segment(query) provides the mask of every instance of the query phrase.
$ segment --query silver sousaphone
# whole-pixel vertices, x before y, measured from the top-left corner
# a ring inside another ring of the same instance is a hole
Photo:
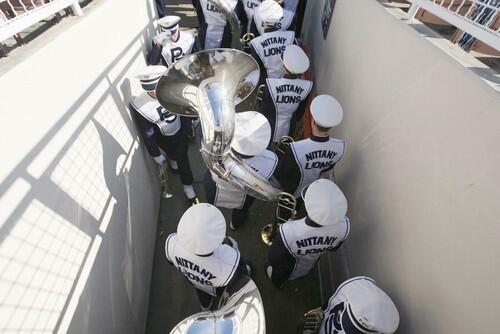
[[[259,67],[256,61],[244,52],[232,49],[210,49],[186,56],[171,66],[158,82],[156,92],[159,103],[169,111],[183,116],[194,117],[199,116],[202,132],[201,155],[208,168],[222,179],[240,187],[252,196],[265,201],[275,201],[281,191],[280,187],[263,178],[244,163],[231,151],[230,146],[234,131],[234,124],[235,106],[247,98],[255,88],[259,79]]]
[[[223,300],[222,305],[215,311],[200,312],[189,317],[180,322],[169,334],[266,334],[264,309],[261,297],[256,285],[250,278],[243,276],[233,289],[228,295],[227,299]]]

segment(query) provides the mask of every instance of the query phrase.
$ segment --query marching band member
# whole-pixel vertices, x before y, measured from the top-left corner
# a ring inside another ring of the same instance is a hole
[[[283,78],[270,78],[266,79],[266,85],[264,90],[262,102],[259,107],[259,111],[267,117],[271,125],[273,132],[272,141],[276,143],[284,136],[291,136],[295,130],[296,122],[301,119],[305,111],[307,104],[307,100],[313,86],[312,81],[300,78],[308,69],[310,64],[309,59],[303,50],[298,45],[288,45],[283,54],[283,66],[285,74]]]
[[[233,139],[231,145],[233,152],[241,158],[243,162],[265,179],[269,179],[272,174],[277,163],[277,157],[273,152],[266,150],[271,136],[271,128],[265,117],[256,111],[239,112],[235,116],[235,127]],[[234,231],[242,226],[248,215],[249,208],[256,199],[247,195],[244,190],[217,177],[214,173],[207,171],[204,182],[205,190],[207,201],[219,207],[223,207],[233,209],[229,228]]]
[[[380,288],[376,285],[374,280],[363,276],[359,276],[347,280],[339,286],[334,294],[330,299],[327,305],[323,310],[324,317],[320,329],[320,334],[358,334],[369,333],[392,334],[398,329],[400,319],[398,311],[394,303],[388,295]]]
[[[322,253],[338,249],[347,237],[350,229],[350,223],[345,215],[347,211],[347,201],[344,195],[337,185],[330,180],[320,179],[313,182],[304,192],[303,197],[307,214],[306,218],[285,222],[279,226],[279,232],[273,242],[268,254],[268,264],[266,269],[268,277],[276,287],[281,287],[288,280],[293,280],[306,275],[314,268]]]
[[[330,171],[334,166],[345,154],[345,141],[329,137],[329,130],[333,127],[337,125],[342,121],[343,113],[342,107],[336,99],[328,95],[318,95],[313,101],[311,105],[311,111],[312,119],[311,123],[312,129],[312,134],[310,138],[291,143],[285,145],[284,152],[279,155],[279,160],[278,165],[274,173],[275,178],[278,180],[285,191],[299,198],[302,190],[320,177],[324,173]]]
[[[266,0],[258,7],[257,12],[261,18],[264,29],[262,35],[251,40],[250,45],[252,49],[252,56],[258,61],[261,71],[260,83],[264,83],[265,78],[280,78],[284,75],[281,57],[287,46],[295,43],[295,33],[292,31],[284,31],[279,29],[277,25],[283,14],[283,9],[273,0]]]
[[[264,0],[259,7],[266,3],[265,7],[270,6],[269,3],[273,2],[282,8],[283,12],[281,17],[275,24],[276,28],[280,30],[294,30],[294,22],[295,12],[291,10],[286,9],[285,4],[283,0]],[[253,20],[250,25],[250,32],[254,34],[255,36],[259,36],[265,32],[265,24],[264,19],[261,15],[264,11],[257,9],[254,13]]]
[[[193,204],[199,202],[193,187],[193,177],[188,156],[188,130],[190,125],[184,119],[175,114],[171,113],[160,105],[156,98],[155,88],[158,81],[167,68],[158,64],[157,66],[149,66],[139,72],[136,76],[141,82],[144,92],[132,100],[131,105],[133,111],[136,116],[144,142],[149,153],[158,165],[163,165],[167,159],[160,150],[164,151],[169,159],[169,164],[172,170],[178,171],[186,198]]]
[[[223,12],[214,4],[209,0],[198,0],[203,13],[203,19],[200,23],[200,29],[199,33],[202,49],[223,48],[231,48],[232,34],[230,25],[229,25]],[[239,0],[225,0],[229,7],[241,17],[241,13],[243,10],[242,5]]]
[[[244,34],[251,31],[250,30],[256,8],[261,4],[263,0],[242,0],[243,4],[244,12],[245,10],[246,20],[245,25],[242,25],[242,34]]]
[[[179,22],[181,17],[175,16],[165,16],[157,22],[161,32],[153,38],[153,47],[148,56],[149,61],[151,65],[157,65],[161,63],[168,67],[186,55],[196,51],[195,39],[192,33],[188,31],[180,31]]]
[[[215,297],[220,297],[225,288],[237,280],[240,275],[250,275],[250,267],[244,263],[234,239],[226,238],[226,223],[223,214],[215,207],[207,203],[200,203],[189,208],[182,216],[177,227],[177,233],[170,234],[166,239],[165,250],[167,260],[177,268],[189,281],[196,289],[201,306],[203,310],[211,309]]]

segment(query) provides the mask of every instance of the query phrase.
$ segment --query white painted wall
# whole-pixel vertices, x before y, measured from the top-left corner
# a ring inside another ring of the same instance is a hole
[[[401,313],[400,333],[423,333],[500,333],[500,324],[497,320],[500,296],[500,96],[494,89],[414,30],[388,13],[383,6],[373,0],[338,0],[327,40],[323,40],[320,22],[324,0],[309,1],[305,24],[305,41],[313,57],[316,93],[330,93],[338,98],[345,110],[345,120],[334,132],[334,136],[347,139],[348,147],[347,155],[338,167],[338,181],[347,194],[350,205],[349,214],[353,226],[347,248],[353,275],[364,274],[371,276],[393,297]]]
[[[152,1],[134,0],[106,0],[69,26],[65,26],[65,31],[50,39],[33,54],[0,77],[0,145],[0,333],[140,333],[144,331],[147,311],[159,196],[155,169],[140,143],[127,107],[132,94],[139,92],[139,86],[131,74],[144,65],[144,49],[150,38],[154,6]]]

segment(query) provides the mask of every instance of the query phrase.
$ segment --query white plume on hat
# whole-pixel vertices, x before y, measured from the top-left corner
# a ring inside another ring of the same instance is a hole
[[[310,108],[311,114],[315,122],[319,125],[323,127],[332,127],[337,125],[341,123],[343,118],[343,111],[342,107],[338,101],[333,97],[329,95],[317,95],[313,100]]]
[[[354,280],[344,288],[349,305],[353,315],[362,326],[374,332],[381,333],[394,333],[398,328],[400,319],[398,310],[390,297],[371,280]]]
[[[204,255],[212,253],[218,247],[222,244],[226,234],[226,223],[223,214],[213,205],[206,203],[200,203],[191,207],[184,213],[179,222],[177,229],[177,236],[182,247],[196,255]]]
[[[283,61],[284,65],[289,72],[293,74],[300,74],[305,73],[308,69],[310,65],[310,61],[303,49],[296,45],[292,44],[292,45],[287,46],[283,54]]]
[[[283,9],[276,1],[272,0],[265,0],[258,6],[258,14],[263,23],[267,23],[272,24],[278,23],[283,17]]]
[[[311,220],[320,225],[325,226],[333,225],[341,221],[345,216],[347,212],[347,200],[338,186],[332,181],[325,179],[320,179],[315,181],[306,189],[303,197],[307,214]]]
[[[233,138],[230,146],[239,153],[248,156],[253,156],[262,153],[268,145],[271,137],[271,128],[269,123],[265,116],[255,111],[248,111],[244,112],[240,112],[235,114],[235,128]]]

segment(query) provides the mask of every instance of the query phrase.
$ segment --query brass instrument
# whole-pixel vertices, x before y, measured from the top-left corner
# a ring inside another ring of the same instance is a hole
[[[170,67],[160,79],[156,88],[156,93],[159,103],[171,112],[179,115],[191,117],[199,116],[202,131],[201,150],[202,157],[208,168],[220,178],[240,188],[255,198],[267,201],[275,201],[281,189],[264,178],[247,165],[236,155],[230,149],[234,131],[235,104],[240,103],[248,97],[257,85],[259,77],[259,68],[257,62],[249,55],[239,50],[227,49],[211,49],[185,56]]]
[[[253,110],[258,110],[259,106],[263,99],[263,96],[265,88],[266,87],[265,84],[261,84],[257,89],[256,92],[256,96],[255,98]]]
[[[280,140],[276,147],[276,151],[282,154],[286,153],[285,152],[285,149],[287,145],[294,142],[294,140],[292,137],[288,136],[283,136]]]
[[[276,219],[274,223],[264,226],[261,232],[261,237],[264,243],[269,246],[273,244],[272,243],[278,231],[279,224],[283,223],[291,219],[294,219],[296,215],[296,208],[297,202],[296,198],[292,195],[286,192],[282,192],[278,194],[278,199],[276,211]]]
[[[241,44],[242,42],[242,51],[245,51],[246,53],[250,53],[250,49],[251,49],[249,42],[255,38],[255,34],[248,32],[249,33],[245,33],[240,39]]]
[[[297,334],[318,334],[320,331],[324,316],[324,314],[321,308],[316,308],[305,313],[303,318],[297,329]]]
[[[167,183],[168,179],[167,168],[167,163],[165,162],[160,166],[159,170],[160,184],[162,189],[162,193],[161,196],[166,199],[170,198],[174,195],[168,192],[168,187]]]

